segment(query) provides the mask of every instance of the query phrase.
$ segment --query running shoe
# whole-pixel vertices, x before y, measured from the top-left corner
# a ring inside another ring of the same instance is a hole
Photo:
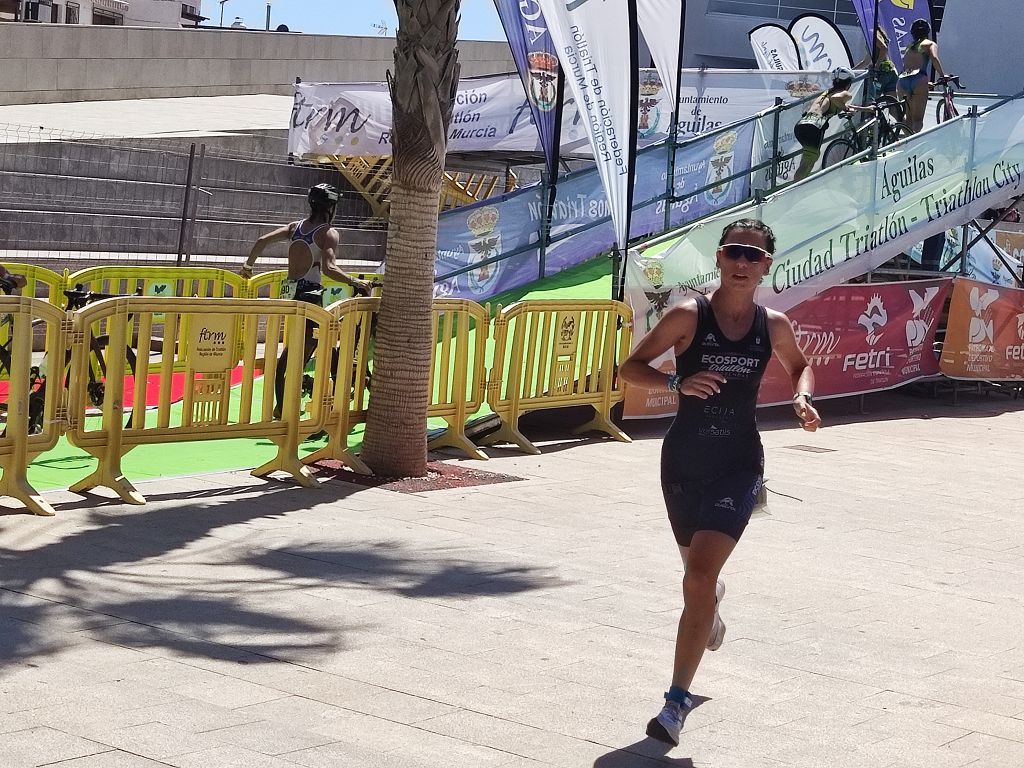
[[[688,696],[683,704],[673,701],[666,700],[661,712],[654,718],[649,721],[646,730],[648,736],[657,740],[677,746],[679,742],[681,729],[686,716],[692,707],[692,701]]]
[[[713,626],[708,639],[707,646],[708,650],[715,651],[719,649],[723,643],[726,630],[726,626],[719,614],[719,607],[725,593],[725,585],[723,580],[719,579],[716,586],[716,602]]]

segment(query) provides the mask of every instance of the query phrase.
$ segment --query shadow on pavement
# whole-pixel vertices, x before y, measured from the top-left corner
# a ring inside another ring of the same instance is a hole
[[[593,768],[655,768],[659,766],[678,766],[682,768],[693,768],[694,764],[691,758],[669,758],[668,753],[674,748],[668,744],[648,737],[640,741],[609,753],[598,758],[593,764]]]
[[[344,647],[345,624],[337,618],[345,604],[309,615],[309,588],[344,583],[366,590],[414,597],[507,595],[561,584],[545,571],[496,563],[481,565],[392,543],[310,545],[274,550],[267,523],[289,516],[290,525],[273,529],[293,537],[304,521],[321,531],[315,516],[339,513],[315,507],[355,494],[361,489],[345,483],[327,483],[318,491],[271,483],[234,489],[209,487],[183,493],[147,494],[151,503],[143,508],[113,504],[79,513],[70,525],[59,516],[71,506],[60,507],[57,519],[0,516],[0,668],[21,659],[35,663],[81,641],[81,637],[138,649],[159,648],[191,656],[256,663],[284,660],[305,662]]]

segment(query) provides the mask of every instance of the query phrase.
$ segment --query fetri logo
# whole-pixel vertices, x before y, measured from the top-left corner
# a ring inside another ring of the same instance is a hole
[[[1017,330],[1019,338],[1024,342],[1024,313],[1023,313],[1016,316],[1017,326]]]
[[[914,10],[914,0],[892,0],[892,3],[895,7],[906,10]]]
[[[867,342],[873,346],[882,338],[883,334],[878,331],[886,326],[888,319],[887,312],[879,294],[875,294],[869,301],[865,310],[858,319],[858,323],[865,328]]]

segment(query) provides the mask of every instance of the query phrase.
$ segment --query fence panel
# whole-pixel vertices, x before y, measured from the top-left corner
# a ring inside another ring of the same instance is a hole
[[[114,489],[128,503],[145,502],[121,471],[121,456],[138,445],[244,437],[269,439],[279,447],[275,458],[252,472],[259,477],[280,469],[307,487],[318,484],[298,458],[298,446],[305,437],[319,430],[326,416],[322,405],[327,399],[328,362],[325,356],[316,357],[313,391],[308,405],[303,406],[303,356],[286,353],[306,346],[307,330],[330,337],[331,316],[318,307],[299,302],[278,300],[155,298],[141,296],[106,299],[93,304],[73,315],[74,340],[69,379],[69,440],[100,461],[96,471],[71,488],[79,492],[101,485]],[[156,324],[162,324],[163,337],[153,335]]]
[[[0,437],[0,494],[19,500],[35,515],[54,515],[53,509],[27,481],[27,468],[33,459],[56,445],[62,430],[64,417],[62,367],[66,352],[65,315],[59,308],[39,299],[23,297],[0,297],[0,390],[3,400],[0,414],[4,427]],[[55,371],[47,386],[47,367]],[[37,331],[42,339],[42,349],[36,341]]]
[[[41,266],[29,264],[12,262],[0,262],[11,273],[23,275],[26,279],[26,285],[21,292],[24,296],[43,299],[56,306],[64,306],[66,302],[63,292],[66,286],[66,273],[60,274]]]
[[[576,432],[602,431],[623,442],[631,441],[611,420],[611,408],[624,397],[615,376],[618,359],[625,359],[629,351],[631,311],[625,303],[614,301],[549,301],[518,302],[502,310],[494,322],[494,360],[488,380],[488,403],[501,420],[501,428],[487,438],[486,443],[507,442],[515,443],[528,453],[541,453],[518,429],[519,417],[530,410],[590,405],[595,409],[595,417]]]
[[[431,377],[432,398],[427,416],[442,418],[448,423],[446,432],[429,443],[428,448],[456,447],[471,457],[485,460],[489,457],[466,436],[467,421],[484,403],[487,371],[486,347],[490,329],[489,309],[471,301],[458,299],[440,299],[433,302],[434,345],[432,350]]]

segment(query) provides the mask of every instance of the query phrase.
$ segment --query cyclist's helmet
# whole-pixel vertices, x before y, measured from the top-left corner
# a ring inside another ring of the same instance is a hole
[[[848,85],[853,82],[855,76],[852,70],[846,67],[840,66],[832,71],[833,85]]]
[[[911,25],[911,33],[914,40],[922,40],[928,37],[930,33],[930,24],[924,19],[919,19]]]
[[[314,186],[309,190],[308,199],[311,206],[318,207],[330,207],[335,205],[339,202],[340,193],[334,186],[324,183]]]

